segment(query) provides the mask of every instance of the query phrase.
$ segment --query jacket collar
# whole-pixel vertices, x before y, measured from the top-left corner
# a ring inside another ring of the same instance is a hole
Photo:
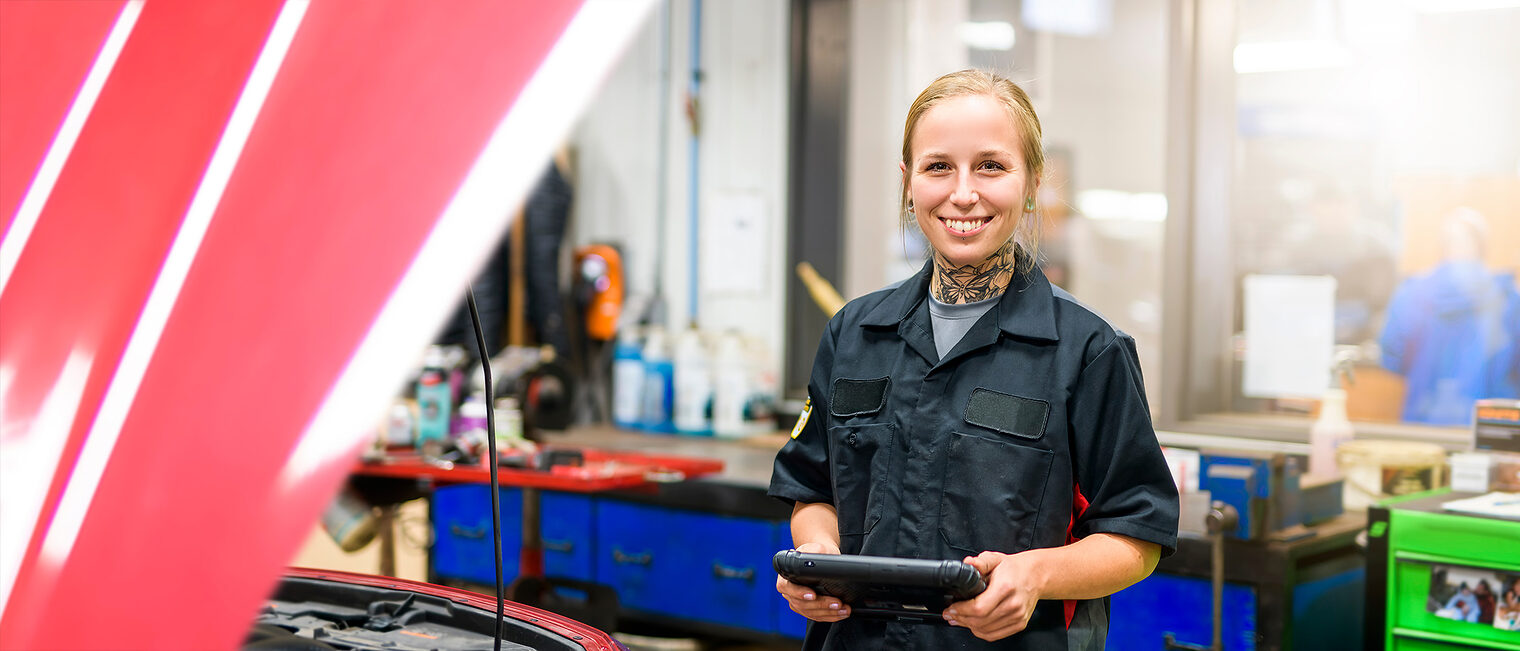
[[[1016,275],[995,307],[999,329],[1011,336],[1034,340],[1059,341],[1055,322],[1053,290],[1048,280],[1036,266],[1027,273]],[[859,324],[864,327],[894,327],[902,324],[919,304],[927,300],[933,263],[931,258],[917,274],[889,290],[889,295],[867,313]]]

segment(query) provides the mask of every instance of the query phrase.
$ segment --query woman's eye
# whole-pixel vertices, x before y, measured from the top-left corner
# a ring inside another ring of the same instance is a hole
[[[925,166],[925,171],[941,171],[948,170],[949,166],[945,163],[941,162],[932,162]]]
[[[984,170],[1001,170],[1005,168],[999,163],[995,161],[985,161],[981,164],[980,168]]]

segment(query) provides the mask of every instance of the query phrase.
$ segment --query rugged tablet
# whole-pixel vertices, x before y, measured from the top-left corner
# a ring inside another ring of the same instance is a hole
[[[974,597],[985,589],[984,579],[976,569],[962,561],[909,559],[886,557],[806,553],[784,549],[774,555],[773,564],[779,575],[794,583],[815,587],[821,594],[838,598],[849,605],[853,616],[875,617],[944,624],[941,613],[950,604]]]

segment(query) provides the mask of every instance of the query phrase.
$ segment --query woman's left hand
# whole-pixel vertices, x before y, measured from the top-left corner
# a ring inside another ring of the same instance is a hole
[[[950,624],[969,628],[977,638],[989,641],[1002,639],[1025,630],[1040,597],[1033,557],[1022,554],[1012,555],[989,551],[962,560],[974,567],[982,574],[987,585],[986,590],[975,598],[951,604],[942,615]]]

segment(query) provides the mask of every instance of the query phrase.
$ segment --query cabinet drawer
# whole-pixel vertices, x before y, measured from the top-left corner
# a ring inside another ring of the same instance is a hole
[[[434,534],[434,540],[430,556],[433,572],[440,577],[459,579],[485,584],[495,584],[494,558],[491,551],[492,527],[489,486],[469,484],[437,488],[431,499],[431,517]],[[509,581],[518,573],[520,548],[521,494],[517,489],[502,489],[500,493],[504,581]]]
[[[624,607],[687,619],[770,632],[776,629],[776,611],[781,597],[775,593],[770,561],[775,541],[774,524],[769,521],[676,510],[604,499],[597,504],[595,518],[599,541],[595,568],[597,581],[615,588]]]
[[[1167,636],[1171,635],[1177,642],[1208,645],[1212,638],[1212,584],[1209,579],[1154,572],[1143,580],[1111,596],[1108,647],[1116,649],[1162,649]],[[1258,596],[1253,586],[1226,582],[1223,595],[1223,646],[1228,651],[1245,651],[1256,649]]]
[[[1490,567],[1510,571],[1520,571],[1520,556],[1514,552],[1520,539],[1520,522],[1498,520],[1450,514],[1397,509],[1390,511],[1390,549],[1463,559],[1464,564]]]
[[[541,537],[546,575],[592,581],[595,577],[594,563],[596,555],[593,548],[595,539],[594,526],[594,501],[586,495],[567,493],[543,492],[541,496]]]
[[[596,582],[610,586],[618,593],[620,605],[627,608],[665,614],[674,614],[678,601],[689,598],[689,589],[677,582],[672,553],[676,532],[672,531],[671,512],[665,509],[602,499],[595,510],[595,523],[598,539],[594,569]]]
[[[1389,599],[1389,625],[1395,629],[1395,638],[1402,630],[1407,636],[1421,637],[1421,641],[1449,643],[1467,642],[1477,648],[1488,648],[1520,651],[1520,632],[1500,630],[1489,624],[1461,621],[1439,617],[1428,609],[1433,572],[1436,567],[1446,565],[1471,567],[1469,563],[1440,559],[1439,563],[1428,561],[1427,556],[1403,552],[1396,552],[1390,581],[1392,589]],[[1432,648],[1463,648],[1458,646],[1437,646]],[[1425,648],[1402,646],[1398,648]],[[1412,641],[1404,638],[1400,643]],[[1484,568],[1472,568],[1482,572]]]
[[[676,614],[707,622],[767,631],[774,630],[776,608],[781,607],[781,598],[775,590],[775,576],[771,566],[774,540],[774,526],[771,522],[753,519],[691,512],[674,512],[671,519],[676,531],[687,532],[687,537],[676,554],[676,580],[692,589],[677,605]]]
[[[1405,629],[1394,629],[1392,633],[1391,642],[1388,647],[1388,651],[1460,651],[1501,650],[1506,651],[1520,648],[1520,645],[1508,644],[1497,644],[1436,634],[1431,634]]]

